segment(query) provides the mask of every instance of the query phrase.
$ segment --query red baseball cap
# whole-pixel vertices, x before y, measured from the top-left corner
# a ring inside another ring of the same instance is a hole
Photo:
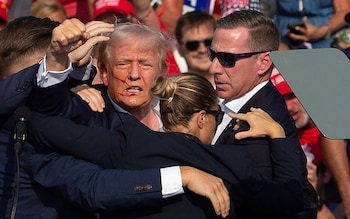
[[[11,0],[0,0],[0,19],[2,19],[6,21],[8,21],[8,11],[9,7],[11,4]]]
[[[287,83],[283,78],[280,73],[274,73],[276,74],[272,74],[271,78],[270,78],[272,82],[278,90],[282,95],[285,95],[293,93],[293,92]]]
[[[94,2],[93,9],[93,19],[95,19],[100,15],[107,12],[112,12],[118,14],[125,15],[125,16],[130,14],[134,15],[134,8],[132,4],[127,0],[97,0]]]

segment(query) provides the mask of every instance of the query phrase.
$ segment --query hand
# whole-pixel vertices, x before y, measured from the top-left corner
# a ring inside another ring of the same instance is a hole
[[[85,25],[77,19],[73,18],[71,19],[67,19],[53,30],[51,43],[47,52],[47,57],[46,66],[47,70],[52,71],[61,71],[67,69],[68,59],[68,53],[79,47],[89,36],[86,32]]]
[[[249,137],[264,137],[268,136],[271,138],[285,138],[285,134],[284,130],[281,125],[272,119],[266,112],[261,109],[251,107],[251,112],[234,114],[236,113],[229,113],[229,117],[236,119],[236,125],[233,127],[235,131],[238,129],[242,122],[248,122],[251,128],[247,131],[243,131],[236,134],[235,137],[237,139],[241,139]]]
[[[75,87],[70,90],[75,93],[81,97],[85,102],[87,102],[90,107],[92,111],[96,112],[103,112],[105,105],[105,103],[100,91],[87,85],[79,85]]]
[[[97,45],[100,42],[106,41],[110,39],[106,35],[114,31],[114,26],[115,25],[100,21],[93,21],[91,22],[90,22],[85,25],[86,31],[87,34],[88,32],[89,38],[83,44],[76,49],[69,53],[69,57],[72,63],[77,67],[85,65],[89,60],[93,46]]]
[[[307,42],[311,42],[319,40],[324,38],[324,37],[327,33],[328,30],[326,26],[320,28],[314,25],[313,25],[307,21],[307,17],[303,17],[303,20],[302,20],[305,26],[305,27],[298,26],[294,29],[301,33],[299,34],[289,33],[288,36],[294,41]]]
[[[182,183],[183,187],[186,187],[193,192],[199,195],[209,198],[212,204],[217,215],[220,215],[225,218],[228,214],[230,209],[230,200],[228,191],[225,186],[221,178],[219,178],[207,173],[200,170],[192,167],[182,166],[180,168],[182,179]]]
[[[82,22],[75,18],[67,19],[57,27],[53,30],[51,43],[46,55],[47,55],[46,68],[49,71],[64,71],[68,66],[68,61],[71,57],[73,63],[77,64],[78,66],[81,64],[81,60],[86,61],[88,54],[91,50],[93,45],[99,42],[108,40],[110,38],[99,34],[113,31],[113,25],[104,23],[92,22],[85,25]],[[67,57],[70,52],[70,57]],[[83,45],[84,47],[78,48]],[[102,26],[100,29],[100,24]],[[77,50],[72,53],[71,52]]]
[[[307,162],[306,166],[308,171],[307,180],[308,178],[308,180],[314,188],[315,189],[317,189],[317,166],[311,162]]]

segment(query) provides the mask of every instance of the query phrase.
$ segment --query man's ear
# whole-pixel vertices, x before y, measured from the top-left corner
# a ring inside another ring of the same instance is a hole
[[[98,63],[98,67],[100,74],[100,76],[102,81],[105,86],[108,86],[108,71],[105,64],[100,62]]]
[[[269,71],[269,69],[273,68],[273,63],[270,57],[270,52],[265,52],[267,53],[260,54],[259,57],[260,66],[259,67],[259,75],[262,75]]]

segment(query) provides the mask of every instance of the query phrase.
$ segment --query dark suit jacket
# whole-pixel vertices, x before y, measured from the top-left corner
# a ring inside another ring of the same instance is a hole
[[[276,121],[281,124],[285,131],[287,137],[298,139],[298,134],[295,126],[295,122],[288,112],[284,99],[272,83],[270,80],[266,85],[253,96],[239,111],[241,114],[250,111],[250,107],[261,108],[265,111]],[[243,145],[246,149],[249,157],[253,160],[254,169],[268,178],[274,178],[273,169],[275,167],[270,158],[271,154],[269,145],[270,143],[267,138],[250,138],[238,140],[231,137],[236,133],[250,128],[248,123],[244,123],[238,130],[234,130],[231,128],[226,128],[217,140],[216,144]],[[307,212],[315,212],[317,199],[315,192],[307,180],[306,160],[304,154],[300,152],[300,156],[295,161],[296,164],[300,164],[303,169],[302,176],[299,176],[303,179],[304,189],[303,195],[304,197],[301,205],[300,216],[304,218],[303,214]],[[248,208],[246,209],[242,209],[242,214],[255,214]],[[231,127],[235,124],[233,119],[230,124]]]
[[[79,123],[95,127],[103,127],[113,131],[121,124],[126,124],[129,118],[121,118],[121,114],[114,109],[107,95],[106,87],[102,86],[100,89],[106,103],[106,107],[104,113],[92,113],[88,106],[78,97],[67,90],[67,82],[63,82],[48,88],[36,88],[33,103],[33,109],[37,110],[46,114],[64,116],[73,119]],[[284,197],[282,193],[274,192],[271,188],[271,193],[263,197],[270,201],[270,197],[277,201],[269,202],[262,202],[262,196],[250,199],[249,201],[244,200],[241,205],[236,203],[235,209],[237,214],[241,214],[246,218],[250,217],[255,219],[258,215],[269,214],[272,212],[280,213],[284,215],[292,215],[291,211],[295,210],[294,205],[290,202],[283,202],[277,198]],[[265,175],[270,180],[275,179],[272,177],[269,144],[267,139],[258,139],[255,141],[251,139],[247,139],[240,142],[252,142],[248,144],[253,147],[247,150],[248,155],[253,161],[254,168]],[[306,203],[299,203],[298,208],[305,208],[309,218],[316,214],[317,209],[315,192],[312,187],[307,181],[306,174],[305,156],[301,153],[295,160],[295,164],[301,163],[298,167],[302,169],[300,175],[294,179],[301,182],[307,194],[301,194],[300,197],[305,196]],[[267,104],[275,102],[272,100],[277,97],[283,102],[283,99],[275,93],[276,89],[269,87],[273,86],[270,81],[267,86],[269,89],[262,89],[259,93],[272,91],[271,95],[264,95],[267,101],[266,105],[263,101],[259,101],[261,105],[270,107],[262,107],[263,109],[268,108],[267,112],[272,114],[273,117],[284,126],[291,123],[294,127],[286,129],[286,133],[289,137],[293,137],[292,133],[296,130],[293,119],[288,115],[289,121],[275,118],[279,111],[273,111],[273,105],[270,106]],[[261,151],[262,158],[258,163],[254,151]],[[260,211],[251,211],[251,206],[255,206]],[[293,190],[294,194],[299,194],[299,193]],[[228,135],[231,140],[233,135]],[[247,144],[241,144],[246,148]],[[259,146],[265,149],[259,150]],[[252,154],[250,149],[254,149]],[[109,162],[114,162],[111,158]],[[263,171],[257,167],[262,167]],[[282,102],[276,101],[281,105]],[[270,96],[273,99],[269,101]],[[286,210],[289,206],[290,210]],[[294,135],[297,136],[296,131]],[[280,208],[276,207],[277,204]],[[143,144],[145,142],[139,142]],[[267,162],[267,156],[269,160]],[[284,101],[283,106],[285,107]],[[285,113],[282,117],[284,118]]]
[[[94,216],[91,211],[114,210],[140,206],[158,206],[162,204],[160,177],[159,169],[154,169],[138,171],[107,171],[96,165],[68,156],[62,156],[47,150],[38,149],[25,142],[20,159],[20,172],[21,176],[20,180],[19,200],[16,214],[16,218],[87,218]],[[0,82],[0,101],[5,104],[0,105],[0,197],[0,218],[9,218],[13,201],[14,187],[15,160],[13,134],[14,121],[4,122],[19,105],[26,103],[31,93],[38,65],[34,65],[15,74]],[[135,191],[134,186],[143,185],[152,183],[152,188],[147,191]]]
[[[25,104],[31,92],[33,83],[33,79],[35,78],[35,72],[39,65],[34,65],[15,74],[9,77],[5,80],[0,80],[0,101],[1,105],[0,110],[0,124],[6,121],[9,117],[16,109],[19,106]]]
[[[13,203],[15,187],[14,175],[16,171],[13,134],[12,130],[14,125],[14,120],[8,120],[18,106],[25,104],[30,95],[36,70],[39,65],[34,65],[15,74],[9,77],[5,80],[0,81],[0,127],[6,125],[7,129],[1,128],[0,133],[0,218],[10,218]],[[49,218],[93,218],[92,214],[80,208],[67,203],[65,199],[60,196],[55,190],[42,187],[31,178],[32,173],[27,171],[25,164],[25,159],[20,155],[20,176],[18,202],[16,209],[16,218]],[[23,148],[32,147],[27,142]]]
[[[33,122],[35,138],[40,144],[51,147],[101,165],[106,168],[133,169],[163,167],[174,165],[188,165],[197,167],[220,177],[226,181],[231,192],[231,197],[236,209],[249,203],[264,200],[268,205],[261,204],[251,207],[251,211],[259,211],[262,218],[297,218],[296,214],[302,195],[302,187],[301,174],[302,170],[294,161],[300,157],[300,148],[298,139],[277,139],[271,140],[271,159],[275,166],[274,172],[276,179],[272,181],[253,170],[252,164],[243,147],[230,145],[204,146],[193,136],[180,133],[161,133],[152,131],[135,119],[130,120],[113,132],[109,132],[104,129],[94,129],[75,124],[71,121],[56,117],[43,117],[37,114]],[[209,201],[187,191],[186,196],[174,198],[167,200],[163,208],[137,210],[107,214],[107,218],[142,218],[152,214],[152,218],[216,218]],[[271,192],[276,192],[279,196],[269,196]],[[273,207],[277,209],[266,209],[265,206]],[[288,174],[284,173],[286,169],[290,170]],[[69,132],[69,135],[59,133]]]

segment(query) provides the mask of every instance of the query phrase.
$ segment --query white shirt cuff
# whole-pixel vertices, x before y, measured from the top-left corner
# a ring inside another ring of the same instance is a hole
[[[162,194],[163,198],[174,196],[179,194],[183,194],[184,192],[182,185],[182,180],[181,176],[180,167],[179,166],[175,166],[173,167],[161,168],[160,170],[161,176]]]
[[[92,69],[92,57],[90,57],[89,62],[86,66],[81,67],[77,67],[71,66],[73,67],[73,71],[70,73],[70,77],[74,78],[74,79],[82,81],[89,80],[90,78],[91,73]]]
[[[43,60],[40,63],[40,64],[37,75],[37,85],[44,88],[47,87],[57,84],[63,81],[67,78],[69,73],[73,70],[72,65],[72,64],[69,60],[69,67],[63,71],[47,71],[46,68],[46,55]]]

